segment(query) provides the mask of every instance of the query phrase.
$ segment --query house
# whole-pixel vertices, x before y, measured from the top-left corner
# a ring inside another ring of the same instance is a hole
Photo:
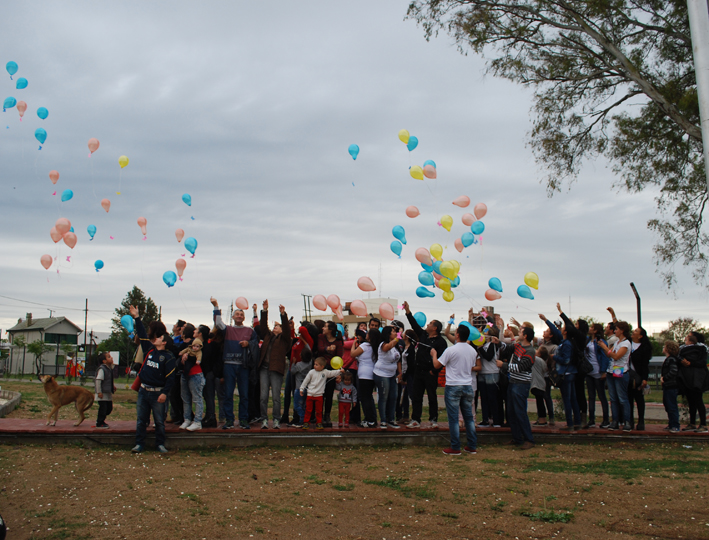
[[[24,320],[20,318],[17,325],[7,330],[10,344],[14,343],[16,338],[23,337],[26,345],[41,339],[51,349],[41,357],[42,364],[48,366],[63,366],[65,362],[65,353],[61,348],[66,344],[76,346],[78,342],[78,335],[82,332],[81,328],[65,317],[55,317],[34,319],[31,313],[27,313]],[[7,373],[26,373],[35,373],[35,359],[33,354],[27,352],[26,346],[22,347],[11,345],[10,357],[7,363]]]

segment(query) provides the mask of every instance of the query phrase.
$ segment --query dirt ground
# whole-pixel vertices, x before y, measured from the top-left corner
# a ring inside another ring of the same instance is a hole
[[[708,488],[709,446],[619,444],[586,446],[540,445],[527,452],[504,446],[484,447],[477,455],[443,456],[441,448],[419,447],[279,448],[275,447],[176,451],[164,456],[151,451],[135,456],[124,448],[85,448],[73,446],[0,446],[0,512],[10,527],[8,539],[146,538],[157,539],[300,538],[318,539],[499,538],[529,539],[536,538],[709,538]]]

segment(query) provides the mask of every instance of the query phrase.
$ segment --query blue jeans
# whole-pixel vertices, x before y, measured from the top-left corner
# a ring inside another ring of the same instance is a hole
[[[294,411],[298,416],[300,424],[305,424],[305,406],[307,393],[301,397],[299,388],[295,388],[293,400],[294,407]]]
[[[575,382],[576,374],[574,373],[566,373],[563,377],[560,390],[562,395],[567,423],[567,426],[572,427],[575,425],[580,425],[581,423],[580,411],[576,394]]]
[[[610,398],[613,421],[621,424],[623,421],[630,422],[631,412],[628,397],[629,372],[626,371],[622,377],[616,377],[609,373],[606,378]]]
[[[181,396],[183,403],[183,417],[185,421],[192,421],[193,419],[201,423],[203,415],[203,391],[205,384],[205,378],[202,372],[191,376],[189,376],[183,371],[181,385]],[[192,409],[193,403],[195,407],[195,413],[193,417]]]
[[[234,412],[234,390],[238,385],[239,401],[238,417],[240,422],[248,422],[249,416],[249,369],[240,364],[224,364],[223,370],[223,374],[225,382],[224,411],[227,424],[233,424],[235,419]]]
[[[678,404],[677,405],[678,390],[676,387],[671,389],[663,389],[663,404],[668,416],[669,423],[669,427],[679,429],[680,427]]]
[[[516,444],[522,444],[525,440],[534,443],[531,427],[527,413],[527,401],[530,391],[531,383],[522,384],[518,383],[509,382],[508,389],[508,417],[513,439]]]
[[[382,377],[374,374],[374,383],[376,384],[378,395],[378,406],[381,424],[385,424],[391,422],[395,422],[396,403],[397,395],[397,377]]]
[[[156,446],[165,445],[165,427],[164,423],[167,400],[163,403],[159,403],[158,399],[162,394],[159,392],[150,392],[141,387],[138,392],[137,405],[136,446],[144,447],[145,443],[147,427],[150,422],[150,414],[152,413],[155,425]]]
[[[473,449],[477,449],[477,441],[475,427],[475,418],[472,411],[472,406],[474,397],[474,393],[471,385],[463,386],[445,386],[445,403],[447,412],[451,444],[452,450],[460,450],[461,446],[458,418],[460,408],[465,424],[466,432],[467,446]]]

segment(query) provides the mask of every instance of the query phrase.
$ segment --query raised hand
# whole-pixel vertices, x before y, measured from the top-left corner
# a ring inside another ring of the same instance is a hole
[[[280,314],[284,314],[285,312],[285,307],[283,305],[279,305],[279,310]]]
[[[130,314],[134,319],[139,317],[139,312],[137,307],[131,305],[129,308]]]
[[[264,311],[268,311],[269,307],[268,300],[266,300],[268,299],[264,300],[262,306],[263,304],[263,309]]]
[[[212,305],[216,308],[218,308],[218,303],[215,297],[211,296],[213,297],[210,297],[210,301]]]

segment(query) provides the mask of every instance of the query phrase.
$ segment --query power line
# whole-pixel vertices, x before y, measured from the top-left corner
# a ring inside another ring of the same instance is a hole
[[[49,308],[69,310],[78,311],[84,311],[84,308],[73,308],[35,302],[24,300],[2,295],[0,295],[0,298],[3,298],[28,304],[40,306]],[[89,311],[101,312],[105,312],[112,313],[114,310],[91,310]],[[22,307],[20,306],[6,306],[9,307]]]

